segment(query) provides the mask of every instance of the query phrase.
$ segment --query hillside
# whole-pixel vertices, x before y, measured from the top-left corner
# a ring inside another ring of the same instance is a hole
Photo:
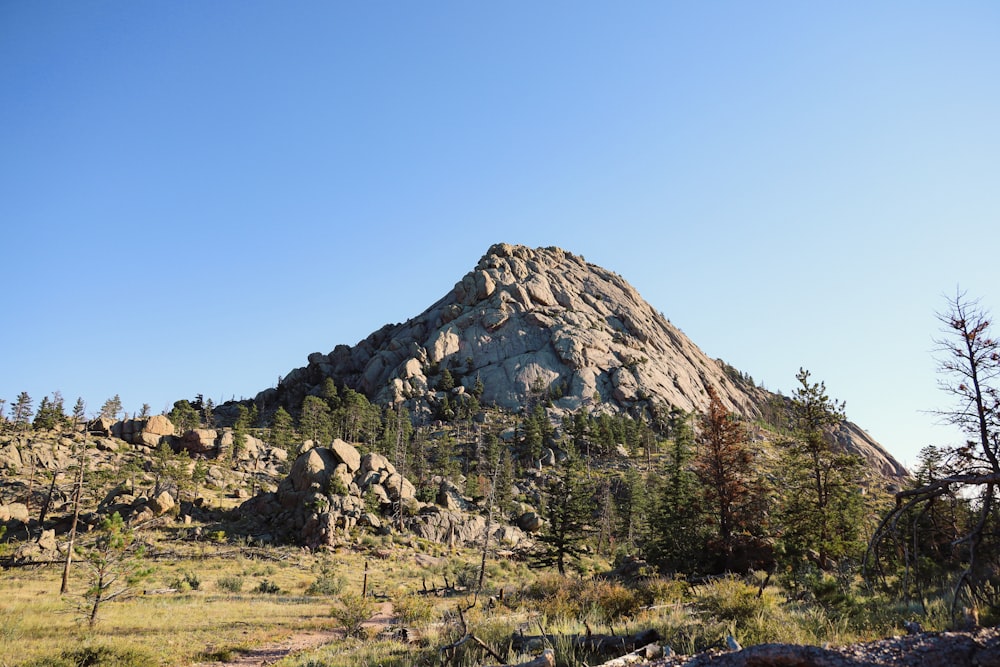
[[[290,371],[276,387],[260,392],[254,401],[264,412],[281,404],[295,413],[307,395],[319,395],[327,378],[361,393],[380,405],[404,405],[419,421],[431,420],[444,396],[462,396],[481,383],[481,401],[516,412],[542,398],[549,401],[554,415],[579,410],[654,416],[671,408],[702,413],[708,405],[708,388],[713,386],[727,408],[749,420],[757,420],[785,399],[754,385],[749,376],[705,355],[686,335],[646,301],[623,277],[558,248],[531,248],[496,243],[444,297],[405,323],[386,325],[354,346],[338,345],[329,354],[310,353],[307,365]],[[845,422],[834,436],[844,449],[863,455],[874,469],[889,477],[906,476],[905,468],[857,425]],[[446,394],[438,390],[445,370],[456,385]]]

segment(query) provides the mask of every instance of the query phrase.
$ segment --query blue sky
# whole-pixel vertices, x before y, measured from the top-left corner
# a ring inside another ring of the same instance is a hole
[[[216,400],[255,395],[315,352],[355,343],[385,323],[406,320],[445,294],[495,241],[564,248],[621,274],[711,356],[723,358],[771,389],[790,393],[801,365],[847,405],[847,414],[908,464],[923,445],[954,442],[958,436],[923,411],[945,408],[931,352],[945,298],[960,286],[992,310],[1000,307],[996,235],[1000,214],[1000,6],[987,2],[771,3],[649,3],[15,2],[0,2],[0,281],[5,293],[0,340],[0,399],[62,391],[69,404],[82,395],[91,411],[117,392],[130,412],[148,402],[156,412],[199,392]]]

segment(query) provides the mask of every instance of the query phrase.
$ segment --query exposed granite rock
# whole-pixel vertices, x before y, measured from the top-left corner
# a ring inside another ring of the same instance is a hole
[[[277,387],[257,395],[257,404],[299,406],[306,395],[317,394],[328,376],[384,405],[404,403],[417,418],[429,418],[445,393],[432,391],[446,368],[458,384],[452,399],[458,400],[480,380],[484,387],[481,401],[517,410],[545,391],[552,397],[556,412],[586,408],[635,414],[654,405],[670,405],[686,411],[703,411],[708,405],[708,387],[714,388],[727,408],[752,420],[774,395],[754,385],[720,361],[711,359],[617,274],[586,262],[583,258],[553,247],[535,249],[496,243],[448,294],[417,316],[401,324],[386,325],[355,346],[339,345],[327,354],[311,353],[307,366],[289,372]],[[876,470],[891,476],[906,475],[904,468],[854,424],[847,424],[836,435],[844,448],[864,455]]]

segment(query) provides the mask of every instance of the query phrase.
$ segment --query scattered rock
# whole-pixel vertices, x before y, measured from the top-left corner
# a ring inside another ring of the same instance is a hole
[[[168,491],[164,491],[149,501],[148,506],[151,511],[157,516],[162,515],[168,512],[176,506],[173,496]]]

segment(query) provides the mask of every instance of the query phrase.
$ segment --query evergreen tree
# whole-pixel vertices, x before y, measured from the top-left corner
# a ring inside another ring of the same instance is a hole
[[[113,397],[108,399],[102,406],[100,414],[100,417],[113,420],[117,419],[122,410],[122,401],[117,393]]]
[[[294,440],[294,434],[292,418],[284,407],[279,407],[272,417],[271,430],[271,441],[274,446],[290,451]]]
[[[438,391],[450,392],[455,386],[455,380],[449,369],[445,368],[442,373],[438,383]]]
[[[310,439],[316,442],[330,442],[330,421],[329,408],[325,401],[319,397],[310,395],[305,397],[301,408],[299,420],[299,431],[303,438]]]
[[[648,527],[646,519],[649,509],[650,500],[648,489],[649,480],[634,467],[629,466],[626,470],[617,495],[619,524],[617,531],[620,543],[630,552],[635,552],[640,546],[646,542]]]
[[[17,397],[11,411],[11,421],[15,427],[22,431],[26,431],[29,425],[32,413],[32,407],[33,401],[27,392],[22,391]]]
[[[801,369],[796,377],[800,385],[792,396],[792,414],[795,431],[794,438],[784,448],[782,465],[780,518],[782,523],[782,542],[794,568],[804,555],[813,554],[821,567],[827,567],[831,561],[859,557],[863,550],[861,529],[864,524],[864,507],[861,494],[862,474],[862,459],[852,454],[835,451],[825,432],[845,419],[844,404],[828,398],[824,383],[810,382],[810,372]]]
[[[139,419],[148,419],[151,415],[151,406],[147,403],[143,403],[141,410],[138,416]]]
[[[763,495],[754,466],[753,455],[749,448],[745,427],[724,406],[714,386],[708,388],[710,403],[708,412],[702,417],[698,453],[694,461],[694,471],[702,486],[706,512],[712,517],[716,539],[721,550],[730,551],[733,533],[740,531],[756,532],[763,520],[760,499]]]
[[[452,481],[456,481],[459,479],[461,472],[460,464],[456,455],[456,441],[450,433],[446,433],[434,441],[433,458],[432,466],[437,473]]]
[[[677,418],[673,438],[668,454],[667,462],[657,494],[652,535],[649,546],[650,556],[662,571],[669,572],[692,573],[702,570],[705,538],[697,479],[690,468],[694,445],[694,435],[688,414]]]
[[[90,586],[83,595],[89,608],[88,623],[91,628],[96,625],[100,607],[103,603],[124,596],[142,578],[149,574],[151,570],[143,568],[143,551],[141,543],[136,541],[134,532],[126,526],[120,515],[116,512],[109,517],[103,518],[97,532],[97,538],[94,546],[84,551],[83,557],[90,570],[89,578]]]
[[[190,430],[196,429],[199,425],[200,421],[200,417],[197,409],[187,399],[182,399],[177,401],[173,404],[173,408],[168,415],[168,417],[178,433],[182,434]]]
[[[244,405],[240,404],[237,407],[237,416],[233,425],[233,449],[231,453],[231,458],[234,462],[239,459],[247,443],[247,437],[250,420],[250,413]]]
[[[340,406],[341,402],[338,390],[334,381],[331,377],[326,377],[323,383],[320,396],[327,404],[331,413],[335,412]]]
[[[538,537],[538,547],[534,559],[536,564],[543,567],[555,566],[560,575],[565,575],[567,566],[577,561],[584,552],[584,542],[587,535],[587,525],[593,510],[593,490],[587,481],[579,456],[571,449],[567,458],[546,481],[543,491],[545,527]]]
[[[72,413],[72,419],[74,427],[75,427],[85,422],[85,404],[82,397],[78,397],[74,405]]]
[[[39,406],[32,424],[35,430],[41,429],[50,430],[55,428],[57,424],[57,420],[52,405],[47,396],[44,396]]]
[[[499,465],[495,487],[495,504],[502,513],[506,514],[510,512],[513,502],[514,474],[514,465],[508,448],[504,446],[498,449]]]
[[[212,399],[207,399],[204,403],[201,412],[201,423],[210,428],[214,428],[215,422],[214,410],[215,406]]]
[[[262,417],[259,409],[256,403],[251,403],[248,414],[247,421],[247,428],[263,428]]]

